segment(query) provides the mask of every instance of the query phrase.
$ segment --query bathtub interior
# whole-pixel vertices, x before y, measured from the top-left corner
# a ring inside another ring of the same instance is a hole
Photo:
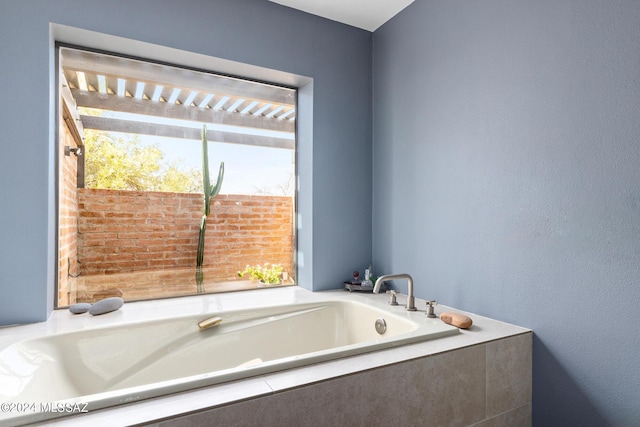
[[[203,331],[196,324],[209,315],[196,315],[59,334],[16,343],[0,353],[0,400],[7,401],[25,400],[46,402],[73,399],[100,403],[96,408],[275,371],[378,349],[458,333],[457,329],[438,321],[433,323],[433,329],[426,334],[423,325],[406,315],[399,315],[354,301],[326,301],[313,303],[213,313],[223,319],[220,325]],[[374,328],[375,320],[382,316],[387,324],[387,331],[381,336]],[[424,314],[420,319],[426,321]]]

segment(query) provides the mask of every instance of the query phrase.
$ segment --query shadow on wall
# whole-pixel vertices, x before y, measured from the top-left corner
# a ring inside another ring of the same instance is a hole
[[[551,352],[534,333],[533,340],[533,415],[533,426],[563,426],[600,427],[608,425],[606,421],[589,399]]]

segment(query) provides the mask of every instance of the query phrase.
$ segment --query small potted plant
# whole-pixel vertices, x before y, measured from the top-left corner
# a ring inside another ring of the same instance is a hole
[[[261,284],[268,285],[277,285],[282,283],[283,266],[279,264],[275,264],[265,263],[266,264],[253,266],[247,265],[242,272],[238,271],[238,276],[243,278],[246,274],[250,276],[252,280],[258,280]]]

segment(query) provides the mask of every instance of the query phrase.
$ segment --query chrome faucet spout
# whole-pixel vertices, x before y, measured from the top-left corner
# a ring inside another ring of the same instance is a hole
[[[373,293],[379,293],[383,282],[388,280],[403,279],[407,279],[408,285],[407,300],[406,311],[416,311],[414,294],[413,291],[413,279],[409,274],[403,273],[401,274],[392,274],[380,276],[376,281],[374,286]]]

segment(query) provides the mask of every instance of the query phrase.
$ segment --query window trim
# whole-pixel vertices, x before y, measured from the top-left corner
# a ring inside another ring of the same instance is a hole
[[[196,70],[211,69],[207,64],[222,64],[219,69],[229,75],[242,75],[251,80],[297,89],[299,94],[296,103],[299,117],[296,121],[296,192],[295,241],[294,263],[299,286],[312,290],[312,247],[311,243],[312,225],[312,153],[313,78],[312,78],[217,58],[126,39],[55,24],[51,24],[55,45],[79,46],[74,42],[82,38],[85,50],[87,47],[100,51],[111,51],[102,48],[111,43],[124,53],[140,51],[141,46],[145,47],[145,53],[151,53],[145,60],[158,60],[153,58],[160,52],[176,54],[171,57],[189,58],[185,63],[188,67]],[[57,209],[59,203],[56,189],[55,218],[55,248],[58,249],[58,235],[59,221]],[[56,125],[59,129],[60,114],[55,112]],[[302,162],[309,168],[307,172],[300,171]],[[304,217],[306,228],[301,227],[301,221]],[[233,73],[229,71],[241,69],[242,73]],[[304,149],[299,143],[303,141],[306,142]],[[56,185],[59,178],[56,166]],[[57,273],[55,283],[57,301]],[[193,67],[194,62],[202,65]],[[56,92],[56,100],[61,98]],[[59,267],[56,261],[56,274]],[[305,94],[301,99],[300,94]]]

